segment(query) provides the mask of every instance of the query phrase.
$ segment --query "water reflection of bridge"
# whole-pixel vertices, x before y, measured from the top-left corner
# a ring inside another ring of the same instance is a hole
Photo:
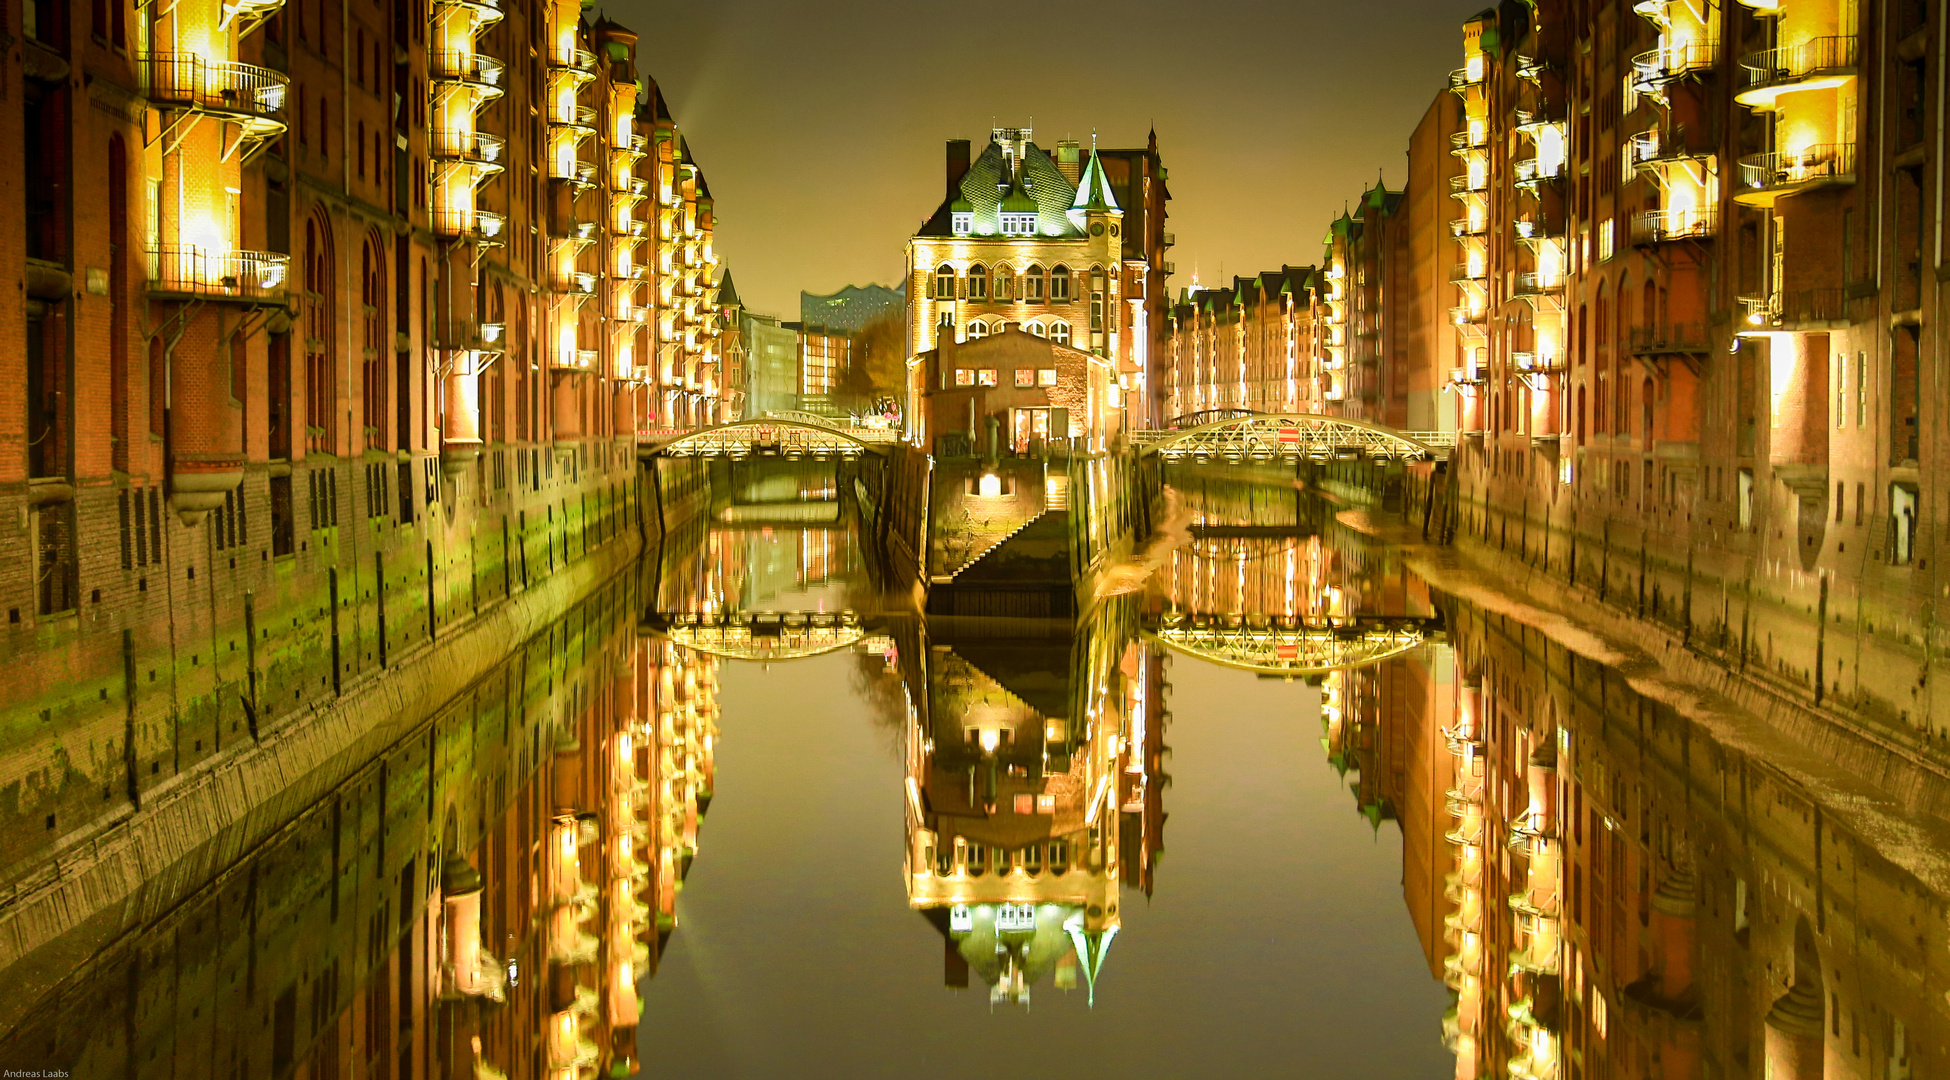
[[[646,612],[639,625],[639,635],[663,638],[683,648],[716,657],[766,663],[809,658],[848,649],[865,639],[869,633],[858,613],[852,611],[720,612]]]
[[[1145,618],[1145,636],[1177,652],[1207,662],[1259,674],[1293,678],[1323,675],[1331,671],[1364,668],[1401,655],[1443,635],[1441,619],[1430,617],[1349,616],[1323,620],[1255,615],[1214,615],[1168,612]]]

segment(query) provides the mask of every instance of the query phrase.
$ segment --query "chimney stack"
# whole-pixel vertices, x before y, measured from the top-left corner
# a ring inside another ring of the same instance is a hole
[[[971,143],[968,139],[947,140],[946,149],[946,181],[947,199],[952,200],[960,197],[960,182],[969,170],[971,162]]]

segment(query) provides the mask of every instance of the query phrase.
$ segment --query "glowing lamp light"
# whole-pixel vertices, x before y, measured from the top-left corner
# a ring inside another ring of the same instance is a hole
[[[978,489],[979,495],[986,498],[998,497],[1002,494],[999,476],[993,473],[985,473],[980,477]]]

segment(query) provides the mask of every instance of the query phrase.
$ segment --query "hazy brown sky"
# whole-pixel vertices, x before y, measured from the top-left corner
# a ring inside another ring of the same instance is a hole
[[[937,207],[943,188],[943,141],[954,137],[985,141],[990,124],[1034,124],[1040,145],[1098,130],[1103,146],[1139,146],[1154,123],[1171,182],[1170,226],[1176,234],[1174,292],[1192,281],[1317,260],[1328,221],[1380,173],[1395,187],[1403,181],[1408,136],[1460,55],[1460,21],[1486,6],[1486,0],[1064,0],[943,3],[938,0],[617,0],[602,10],[641,33],[642,64],[660,84],[708,177],[721,217],[718,244],[749,307],[791,317],[801,288],[822,293],[850,283],[899,282],[906,238]]]

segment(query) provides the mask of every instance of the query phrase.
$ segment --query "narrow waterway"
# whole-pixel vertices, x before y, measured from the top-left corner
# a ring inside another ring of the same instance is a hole
[[[1349,489],[1188,473],[1166,477],[1174,510],[1142,590],[1104,597],[1077,620],[921,615],[831,472],[812,467],[744,478],[461,696],[178,907],[86,959],[44,949],[11,1004],[0,1065],[104,1077],[832,1077],[993,1075],[996,1038],[1128,1076],[1908,1077],[1943,1045],[1945,841],[1939,824],[1862,804],[1703,696],[1643,695],[1645,664],[1611,667],[1511,581],[1420,544],[1415,529]],[[1416,568],[1465,587],[1472,601],[1432,588]]]

